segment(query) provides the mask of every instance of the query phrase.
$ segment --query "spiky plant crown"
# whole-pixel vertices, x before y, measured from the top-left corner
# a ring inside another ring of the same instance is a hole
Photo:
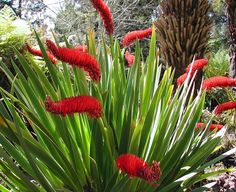
[[[162,54],[162,58],[165,64],[167,64],[176,68],[176,77],[177,77],[184,73],[184,70],[189,63],[193,60],[194,56],[201,59],[207,50],[207,43],[210,37],[210,33],[212,22],[209,17],[208,13],[211,7],[207,0],[163,0],[160,5],[161,14],[159,19],[157,20],[156,25]]]

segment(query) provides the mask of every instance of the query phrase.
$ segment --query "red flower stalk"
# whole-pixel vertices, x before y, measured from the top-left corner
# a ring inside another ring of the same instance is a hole
[[[38,56],[42,58],[43,58],[43,54],[42,54],[41,50],[37,50],[31,47],[30,47],[28,43],[26,43],[26,47],[29,52],[33,55]],[[57,63],[57,59],[48,51],[46,51],[46,53],[48,57],[54,65],[55,64]]]
[[[221,114],[222,112],[227,110],[234,109],[236,108],[236,102],[227,102],[223,103],[217,106],[216,107],[214,111],[215,114]]]
[[[159,180],[162,173],[161,174],[160,164],[159,162],[153,161],[153,162],[150,168],[149,165],[141,159],[134,155],[130,154],[125,154],[119,156],[116,161],[116,166],[117,164],[118,169],[126,173],[131,177],[137,177],[145,180],[149,182],[154,182]]]
[[[198,59],[200,60],[195,60],[193,64],[192,63],[192,68],[190,76],[191,79],[192,77],[197,70],[202,69],[206,64],[207,66],[208,60],[206,59]],[[186,73],[181,76],[177,79],[177,84],[178,86],[182,85],[187,78],[188,73],[190,72],[191,64],[186,68]]]
[[[208,60],[206,59],[198,59],[200,60],[195,60],[192,66],[192,71],[191,72],[193,73],[197,70],[201,69],[206,65],[208,64]],[[186,69],[187,74],[190,70],[191,66],[191,64],[186,68]]]
[[[139,39],[140,40],[146,38],[144,37],[148,37],[152,35],[152,28],[147,28],[149,29],[134,31],[130,32],[125,35],[121,42],[121,43],[123,47],[127,47],[133,43],[135,41]]]
[[[236,86],[236,79],[220,76],[216,77],[214,77],[207,79],[203,81],[203,89],[208,90],[209,90],[215,87],[221,87]]]
[[[128,64],[128,67],[131,67],[133,64],[135,60],[135,56],[133,55],[128,51],[126,51],[125,54],[125,58]]]
[[[217,131],[220,131],[224,126],[225,125],[215,124],[211,124],[209,129],[211,130],[209,131],[213,131],[213,130],[217,129]],[[196,129],[200,129],[200,128],[204,127],[204,130],[206,128],[206,124],[204,123],[197,123],[196,128]]]
[[[47,46],[48,48],[53,54],[56,58],[64,62],[66,62],[73,66],[78,66],[76,67],[82,68],[88,73],[92,80],[99,81],[101,76],[100,66],[98,62],[95,57],[87,53],[82,52],[75,49],[64,48],[60,48],[55,45],[51,40],[46,40]]]
[[[114,27],[112,15],[110,11],[108,6],[102,1],[104,0],[90,0],[93,6],[97,11],[101,17],[102,18],[105,29],[108,35],[112,35],[114,31]]]
[[[76,50],[87,53],[88,51],[87,46],[85,45],[79,45],[75,47]]]
[[[179,77],[178,77],[177,81],[177,85],[180,86],[182,85],[187,78],[188,75],[189,74],[185,73],[184,74]]]
[[[102,107],[100,103],[96,98],[89,96],[81,96],[66,98],[57,102],[52,101],[50,97],[51,96],[47,96],[44,103],[45,103],[45,107],[48,112],[51,112],[57,114],[61,114],[64,116],[69,115],[67,114],[81,113],[85,113],[92,118],[98,118],[102,116]]]

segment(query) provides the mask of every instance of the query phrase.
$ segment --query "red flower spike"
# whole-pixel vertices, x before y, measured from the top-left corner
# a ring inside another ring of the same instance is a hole
[[[144,37],[148,37],[152,35],[152,28],[147,28],[149,29],[135,31],[127,33],[122,40],[121,43],[123,47],[127,47],[133,43],[135,41],[139,39],[140,40],[146,38]]]
[[[150,168],[147,163],[138,157],[134,155],[130,154],[123,154],[125,155],[121,155],[117,158],[116,163],[118,169],[126,173],[131,177],[137,177],[145,180],[149,182],[154,182],[159,180],[161,175],[160,163],[158,162],[153,161],[153,162]]]
[[[97,11],[101,17],[101,18],[103,21],[105,29],[108,35],[112,35],[114,31],[114,27],[112,15],[107,5],[101,0],[90,0],[93,6]]]
[[[129,53],[129,51],[126,51],[125,54],[125,58],[128,64],[128,67],[131,67],[133,64],[135,60],[135,56]]]
[[[225,125],[215,124],[211,124],[209,129],[211,130],[209,131],[213,131],[213,130],[217,129],[217,131],[220,131],[224,126]],[[200,129],[200,128],[204,127],[204,130],[206,128],[206,124],[204,123],[197,123],[196,128],[196,129]]]
[[[126,172],[129,176],[134,177],[136,177],[143,178],[143,171],[148,168],[148,164],[141,159],[134,155],[130,154],[124,154],[119,156],[116,161],[116,164],[119,170]]]
[[[79,45],[75,47],[76,50],[87,53],[88,51],[87,46],[85,45]]]
[[[42,54],[41,50],[37,50],[31,47],[30,47],[28,43],[26,43],[26,47],[27,49],[32,55],[41,57],[42,58],[43,58],[43,54]],[[54,65],[55,64],[57,63],[57,59],[48,51],[46,51],[46,53],[48,57]]]
[[[227,102],[223,103],[217,106],[216,107],[214,111],[215,114],[221,114],[222,112],[227,110],[234,109],[236,108],[236,102]]]
[[[192,78],[194,74],[197,70],[202,69],[206,64],[207,66],[208,60],[206,59],[198,59],[200,60],[195,60],[193,64],[192,65],[192,69],[190,74],[190,78]],[[177,79],[177,84],[178,86],[182,85],[187,78],[188,75],[190,71],[191,65],[191,63],[186,69],[186,73],[181,76]]]
[[[76,67],[82,68],[88,73],[92,80],[97,81],[99,81],[101,77],[100,65],[94,56],[90,55],[90,54],[79,51],[75,49],[64,48],[60,48],[55,45],[51,40],[46,40],[47,46],[48,48],[53,54],[56,58],[64,62],[66,62],[73,66],[78,66]]]
[[[207,79],[203,81],[203,89],[208,90],[209,90],[215,87],[223,87],[236,86],[236,79],[220,76],[216,77],[214,77]]]
[[[195,60],[192,66],[191,74],[192,73],[193,73],[197,70],[201,69],[208,64],[208,60],[206,59],[198,59],[200,60]],[[190,70],[191,66],[191,64],[186,68],[186,69],[187,74]]]
[[[61,114],[64,116],[69,115],[67,114],[81,113],[85,113],[92,118],[98,118],[102,116],[102,107],[100,103],[96,98],[89,96],[81,96],[66,98],[57,102],[52,101],[50,97],[51,96],[47,96],[44,103],[45,103],[45,107],[48,112],[51,112],[57,114]]]
[[[182,85],[187,78],[188,74],[186,73],[184,73],[184,74],[180,76],[177,80],[177,85],[180,86]]]
[[[147,170],[149,171],[144,172],[144,176],[147,181],[150,182],[154,182],[160,180],[160,177],[162,173],[161,172],[160,166],[160,162],[153,161],[151,167]]]

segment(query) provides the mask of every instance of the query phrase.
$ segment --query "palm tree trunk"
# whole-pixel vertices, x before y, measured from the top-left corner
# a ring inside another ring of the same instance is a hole
[[[228,25],[230,36],[230,70],[229,72],[231,77],[236,78],[236,4],[235,0],[226,0],[227,10]]]
[[[162,59],[164,64],[171,66],[175,69],[175,79],[184,73],[185,73],[185,69],[192,61],[195,55],[196,59],[205,57],[203,56],[208,50],[207,44],[210,37],[210,32],[212,24],[208,14],[211,7],[210,3],[206,0],[163,0],[160,5],[160,16],[156,22],[159,43],[161,50]]]

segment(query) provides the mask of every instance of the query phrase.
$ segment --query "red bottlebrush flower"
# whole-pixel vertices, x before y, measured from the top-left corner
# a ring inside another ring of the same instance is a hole
[[[114,30],[114,27],[112,15],[110,11],[108,6],[102,1],[104,0],[90,0],[94,8],[97,10],[103,21],[105,29],[108,35],[112,35]]]
[[[86,113],[92,118],[98,118],[102,116],[102,107],[100,103],[96,98],[89,96],[81,96],[66,98],[57,102],[52,101],[50,97],[51,96],[47,96],[44,103],[45,103],[45,107],[48,112],[51,112],[57,114],[61,114],[64,116],[68,115],[66,114],[82,113]]]
[[[88,73],[92,80],[99,81],[101,76],[100,66],[98,62],[95,57],[87,53],[82,52],[75,49],[64,48],[60,48],[55,45],[51,40],[46,40],[47,46],[48,48],[53,54],[56,58],[64,62],[66,62],[73,66],[78,66],[76,67],[82,68]]]
[[[184,73],[184,74],[180,76],[177,80],[177,85],[180,86],[182,85],[187,78],[188,74],[186,73]]]
[[[212,131],[216,129],[218,130],[216,131],[220,131],[224,126],[225,125],[215,124],[211,124],[209,129],[211,130],[209,131]],[[204,123],[197,123],[196,128],[197,129],[201,129],[199,128],[204,127],[205,130],[206,124]]]
[[[75,47],[76,50],[87,53],[88,51],[87,46],[85,45],[79,45]]]
[[[215,114],[221,114],[222,112],[227,110],[234,109],[236,108],[236,102],[227,102],[223,103],[217,106],[216,107],[214,111]]]
[[[33,55],[38,56],[42,58],[43,58],[43,54],[42,54],[41,50],[37,50],[31,47],[30,47],[28,43],[26,43],[26,47],[29,52]],[[54,65],[55,64],[57,63],[57,59],[48,51],[46,51],[48,57]]]
[[[128,67],[131,67],[133,64],[135,60],[135,56],[129,53],[129,51],[126,51],[125,54],[125,58],[128,64]]]
[[[192,69],[190,74],[190,78],[192,78],[194,74],[197,70],[202,69],[206,64],[207,66],[208,60],[206,59],[198,59],[200,60],[195,60],[192,66]],[[187,78],[187,77],[190,71],[191,65],[191,63],[186,69],[186,73],[181,76],[177,79],[177,84],[178,86],[182,85]]]
[[[206,59],[197,59],[199,60],[195,60],[192,66],[191,75],[190,73],[190,78],[192,78],[192,77],[197,70],[202,69],[206,64],[207,66],[208,60]],[[187,78],[188,74],[190,71],[191,63],[186,69],[186,73],[185,73],[178,78],[177,81],[177,85],[180,85],[178,86],[182,85]]]
[[[208,60],[206,59],[198,59],[200,60],[195,60],[192,66],[192,71],[191,72],[193,73],[197,70],[201,69],[206,65],[208,64]],[[191,64],[186,68],[186,69],[187,74],[190,70],[191,66]]]
[[[145,180],[149,182],[154,182],[159,180],[161,175],[160,163],[158,162],[153,161],[153,162],[150,168],[149,165],[141,159],[134,155],[130,154],[125,154],[119,156],[116,161],[116,166],[117,164],[118,169],[126,173],[131,177],[137,177]]]
[[[144,38],[152,35],[152,28],[147,28],[149,29],[135,31],[127,33],[122,40],[121,43],[123,47],[127,47],[135,41],[139,39],[142,40],[140,39],[144,39]]]
[[[215,87],[221,87],[236,86],[236,79],[220,76],[216,77],[214,77],[207,79],[203,81],[203,89],[208,90],[209,90]]]

